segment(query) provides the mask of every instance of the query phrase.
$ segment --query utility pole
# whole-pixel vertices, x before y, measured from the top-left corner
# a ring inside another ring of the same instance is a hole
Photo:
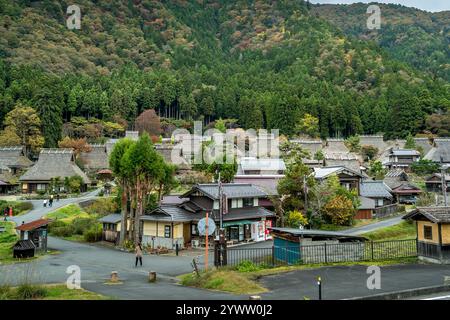
[[[306,176],[305,174],[303,177],[303,181],[304,197],[304,201],[305,215],[307,210],[308,205],[308,201],[307,194],[308,193]]]
[[[224,212],[223,193],[223,187],[222,185],[220,172],[219,171],[218,185],[219,207],[219,237],[218,246],[219,250],[218,255],[218,262],[219,266],[223,266],[226,265],[226,246],[225,231],[223,227],[223,216]]]
[[[443,158],[442,155],[440,159],[441,167],[441,180],[442,190],[444,201],[444,206],[446,207],[448,206],[447,195],[447,191],[446,193],[447,186],[445,180],[445,170],[443,164]]]

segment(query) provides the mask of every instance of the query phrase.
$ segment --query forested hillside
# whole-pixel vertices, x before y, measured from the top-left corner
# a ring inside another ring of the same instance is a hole
[[[0,122],[18,104],[32,106],[39,115],[46,146],[55,146],[64,135],[81,137],[100,123],[102,127],[128,123],[130,128],[135,118],[146,109],[154,108],[161,117],[187,120],[202,119],[207,123],[219,118],[234,118],[245,128],[278,128],[286,135],[296,134],[296,124],[309,115],[318,118],[321,137],[339,137],[362,133],[384,132],[387,137],[401,137],[431,129],[426,117],[448,117],[450,94],[448,81],[416,68],[413,63],[397,60],[375,43],[349,37],[327,21],[311,13],[311,5],[301,1],[233,1],[229,0],[191,1],[106,1],[77,0],[82,12],[81,30],[68,30],[65,25],[67,1],[23,1],[0,0]],[[89,130],[74,130],[84,121],[91,125]]]
[[[391,56],[410,65],[434,76],[450,80],[450,11],[446,11],[434,13],[394,4],[376,4],[380,7],[381,19],[381,28],[377,30],[368,30],[366,23],[368,15],[366,12],[369,5],[361,3],[356,3],[349,5],[314,5],[310,11],[315,15],[321,17],[337,26],[347,34],[361,39],[374,41],[389,52]]]

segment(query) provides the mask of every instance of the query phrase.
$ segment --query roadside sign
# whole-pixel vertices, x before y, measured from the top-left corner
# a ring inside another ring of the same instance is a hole
[[[208,235],[212,235],[214,232],[216,228],[216,226],[214,220],[211,218],[204,218],[199,221],[197,226],[198,228],[199,233],[201,236],[205,236],[206,234],[206,229],[208,229]],[[208,220],[208,228],[206,228],[206,223]]]

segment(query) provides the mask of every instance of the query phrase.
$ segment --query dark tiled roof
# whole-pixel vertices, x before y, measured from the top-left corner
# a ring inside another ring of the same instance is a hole
[[[58,177],[63,178],[77,175],[81,177],[84,183],[89,184],[90,180],[82,170],[74,163],[73,152],[71,149],[42,149],[39,156],[39,159],[35,165],[28,170],[25,174],[20,177],[19,181],[49,181],[53,178]]]
[[[403,219],[410,219],[417,220],[417,218],[422,217],[426,218],[426,219],[436,223],[450,223],[450,207],[419,207],[404,216]]]
[[[109,214],[99,219],[98,221],[104,223],[113,223],[113,224],[117,223],[121,221],[121,214]]]
[[[144,221],[150,221],[181,222],[187,222],[192,221],[195,215],[194,213],[188,211],[181,207],[177,205],[162,205],[148,214],[143,215],[140,219]]]
[[[173,205],[168,205],[166,206],[161,206],[150,213],[141,217],[141,220],[148,221],[183,222],[198,221],[206,216],[206,212],[192,213],[179,206]],[[242,208],[232,209],[227,213],[223,215],[223,221],[231,221],[249,219],[258,219],[264,217],[274,217],[276,214],[262,207],[249,207],[247,208]],[[210,213],[211,218],[218,222],[220,218],[217,209]]]
[[[235,198],[258,197],[266,197],[267,193],[255,186],[250,184],[226,183],[222,184],[223,188],[223,192],[225,196],[229,199]],[[198,190],[199,191],[209,197],[215,200],[219,199],[219,191],[218,184],[198,184],[193,186],[191,190],[183,195],[183,197],[188,197],[188,195]]]
[[[375,200],[366,197],[360,196],[359,195],[360,205],[358,209],[364,210],[365,209],[375,209]]]
[[[364,181],[360,183],[360,195],[364,197],[375,198],[392,198],[391,189],[382,181]]]
[[[285,175],[237,175],[233,178],[235,183],[245,183],[254,185],[269,195],[278,195],[277,187],[279,182]]]
[[[13,248],[15,250],[22,250],[35,249],[36,247],[33,242],[32,240],[20,240],[16,242]]]

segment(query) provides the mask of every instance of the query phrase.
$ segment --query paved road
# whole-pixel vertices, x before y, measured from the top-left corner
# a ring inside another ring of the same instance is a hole
[[[450,300],[450,292],[443,292],[439,293],[428,295],[413,297],[406,300]]]
[[[176,300],[195,299],[201,300],[212,299],[240,299],[249,298],[229,294],[185,287],[177,284],[175,276],[181,274],[192,272],[192,268],[190,264],[192,257],[161,256],[145,255],[143,259],[144,264],[143,268],[134,266],[134,254],[97,246],[72,242],[50,237],[49,242],[49,248],[60,250],[62,254],[46,256],[38,260],[28,263],[17,264],[0,266],[0,284],[5,283],[13,285],[22,282],[26,279],[31,282],[44,283],[65,283],[69,274],[65,273],[68,266],[75,265],[79,266],[81,271],[81,286],[85,289],[121,299],[172,299]],[[105,284],[112,271],[117,271],[123,284],[113,285]],[[149,271],[157,271],[158,282],[151,284],[147,281]]]
[[[398,216],[391,218],[390,218],[377,222],[369,224],[364,226],[352,228],[345,230],[339,232],[350,235],[360,235],[365,233],[370,232],[383,228],[395,225],[400,223],[405,220],[402,219],[403,215],[399,216]]]
[[[367,266],[343,266],[325,267],[316,269],[300,270],[264,277],[260,280],[263,286],[264,286],[272,291],[262,294],[262,299],[318,299],[318,288],[316,280],[319,275],[322,279],[322,295],[323,299],[345,299],[416,288],[440,285],[444,285],[444,277],[450,275],[450,266],[446,265],[418,264],[405,264],[407,265],[381,266],[381,289],[368,290],[367,285],[367,280],[369,276],[367,273]]]
[[[34,200],[28,201],[32,203],[34,208],[27,213],[23,215],[10,218],[7,219],[14,222],[18,225],[24,222],[26,223],[31,221],[36,220],[49,213],[57,209],[70,204],[82,202],[86,200],[93,199],[97,196],[101,189],[97,189],[91,192],[86,193],[76,198],[60,199],[60,201],[54,201],[52,207],[43,207],[42,202],[44,200]]]

